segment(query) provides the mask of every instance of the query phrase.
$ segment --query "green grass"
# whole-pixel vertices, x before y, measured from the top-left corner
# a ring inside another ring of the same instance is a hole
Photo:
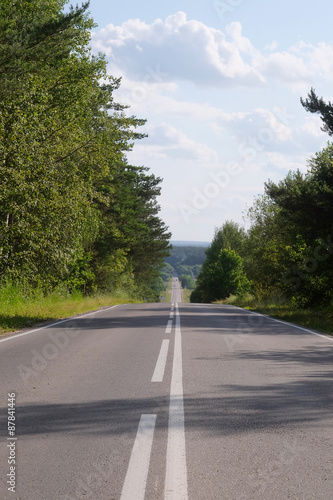
[[[119,292],[115,295],[98,295],[85,297],[79,292],[75,292],[70,294],[60,290],[46,296],[39,290],[36,290],[27,292],[20,287],[8,284],[0,289],[0,334],[11,332],[24,328],[33,326],[48,321],[61,319],[73,316],[107,306],[132,302],[134,302],[124,293]]]
[[[166,286],[166,290],[165,291],[161,293],[161,297],[160,297],[162,302],[171,302],[172,286],[172,280],[170,280]],[[190,295],[192,291],[193,290],[188,289],[184,288],[186,289],[182,289],[182,301],[186,303],[190,303]]]
[[[276,298],[274,302],[272,298],[266,301],[259,301],[254,297],[250,295],[243,297],[239,297],[231,296],[224,302],[238,306],[253,311],[257,312],[282,320],[327,334],[333,335],[333,307],[330,307],[318,309],[299,309]]]
[[[168,283],[165,284],[165,291],[162,292],[160,296],[160,298],[161,302],[168,303],[166,302],[171,302],[172,279],[170,279]]]
[[[193,290],[185,288],[185,289],[182,290],[183,302],[186,303],[190,303],[190,296]]]

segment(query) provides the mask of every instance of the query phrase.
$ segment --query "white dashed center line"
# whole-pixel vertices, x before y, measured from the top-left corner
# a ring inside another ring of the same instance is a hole
[[[188,500],[187,471],[185,441],[185,425],[184,412],[183,389],[182,358],[181,331],[179,310],[176,303],[176,315],[174,354],[170,397],[168,433],[166,474],[165,487],[165,500]]]
[[[162,344],[159,355],[151,382],[162,382],[163,380],[165,369],[168,352],[169,344],[169,339],[163,339]]]
[[[143,414],[141,417],[136,437],[132,451],[128,468],[124,483],[120,500],[144,500],[147,480],[148,475],[153,438],[157,415],[155,414]]]

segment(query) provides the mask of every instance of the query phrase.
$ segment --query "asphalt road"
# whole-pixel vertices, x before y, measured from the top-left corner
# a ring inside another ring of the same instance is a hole
[[[1,409],[0,414],[0,499],[49,500],[89,499],[100,500],[245,500],[262,499],[327,500],[333,497],[332,451],[333,447],[332,393],[333,340],[229,306],[163,303],[126,305],[107,309],[39,330],[5,338],[0,344]],[[9,403],[10,431],[15,426],[14,436],[8,436],[7,394],[15,393],[15,416]],[[8,491],[10,476],[16,492]]]
[[[181,283],[180,283],[178,278],[174,278],[172,279],[171,298],[171,302],[174,303],[178,303],[182,302],[182,294]]]

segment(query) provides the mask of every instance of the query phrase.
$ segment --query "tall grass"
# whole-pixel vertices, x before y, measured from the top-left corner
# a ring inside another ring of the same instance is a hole
[[[250,310],[264,314],[311,329],[328,334],[333,335],[333,305],[323,308],[316,308],[302,309],[298,308],[293,304],[278,296],[269,296],[259,299],[252,295],[248,294],[244,296],[231,296],[224,302]]]
[[[165,290],[161,292],[160,297],[161,302],[171,302],[172,284],[172,279],[171,279],[166,283],[165,284]]]
[[[188,289],[186,288],[182,290],[183,302],[186,303],[190,303],[190,296],[193,290],[192,289]]]
[[[119,290],[115,293],[111,295],[97,295],[84,297],[80,291],[74,291],[70,294],[64,287],[59,287],[52,292],[47,294],[40,288],[31,289],[23,284],[14,284],[7,282],[0,287],[0,333],[8,332],[23,328],[32,326],[42,322],[64,318],[79,314],[105,306],[133,302],[126,292]]]

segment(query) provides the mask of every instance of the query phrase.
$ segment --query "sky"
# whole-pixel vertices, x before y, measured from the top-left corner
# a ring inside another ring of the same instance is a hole
[[[300,97],[306,98],[312,86],[326,100],[333,100],[333,36],[332,25],[333,3],[329,0],[306,1],[254,0],[190,0],[178,1],[90,0],[90,13],[98,26],[93,29],[91,43],[93,53],[103,52],[107,56],[109,74],[122,78],[121,88],[115,92],[115,101],[130,106],[126,113],[148,120],[139,131],[149,134],[147,138],[136,142],[128,157],[130,164],[149,166],[150,172],[163,179],[159,214],[172,233],[172,241],[211,241],[215,230],[229,219],[249,228],[249,220],[246,215],[256,196],[264,193],[265,182],[282,180],[291,169],[306,172],[308,159],[328,144],[329,136],[321,131],[320,117],[307,113],[300,103]]]

